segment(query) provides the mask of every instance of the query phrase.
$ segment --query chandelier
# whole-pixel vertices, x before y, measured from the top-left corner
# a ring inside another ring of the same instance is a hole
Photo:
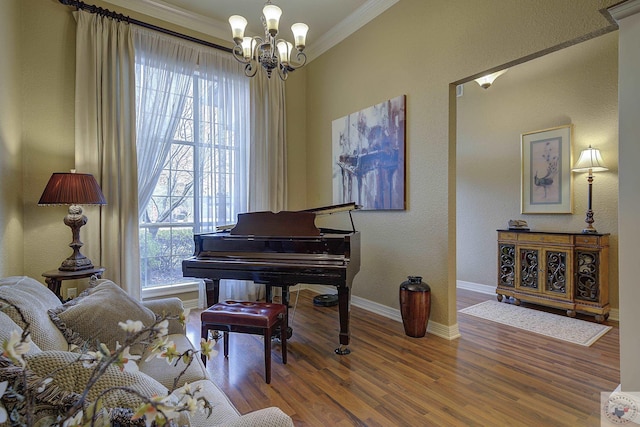
[[[274,69],[282,80],[286,80],[289,72],[301,67],[306,63],[306,56],[303,52],[305,44],[308,27],[305,23],[294,23],[291,28],[294,36],[295,48],[294,52],[293,44],[283,39],[277,39],[279,21],[282,11],[278,6],[274,5],[268,0],[265,4],[261,18],[264,29],[264,38],[259,36],[245,37],[244,32],[248,21],[242,16],[234,15],[229,18],[234,42],[233,55],[240,63],[245,64],[245,74],[249,77],[255,76],[260,65],[266,73],[269,79]],[[291,61],[295,58],[295,62]]]

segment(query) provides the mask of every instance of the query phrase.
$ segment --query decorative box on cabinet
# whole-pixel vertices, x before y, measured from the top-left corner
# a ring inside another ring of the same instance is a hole
[[[575,317],[577,311],[595,315],[596,321],[601,322],[608,318],[610,312],[608,289],[608,262],[609,234],[560,233],[511,230],[498,230],[498,285],[496,291],[498,301],[502,301],[503,297],[513,297],[517,306],[523,301],[566,310],[568,317]]]

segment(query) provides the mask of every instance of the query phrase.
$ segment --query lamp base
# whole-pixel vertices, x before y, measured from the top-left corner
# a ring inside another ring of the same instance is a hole
[[[71,256],[63,261],[61,265],[58,269],[60,271],[79,271],[94,268],[92,261],[82,254],[78,252],[77,254],[75,253]]]
[[[596,229],[592,227],[590,228],[586,228],[582,230],[582,234],[596,234],[598,233]]]
[[[92,261],[82,254],[80,253],[80,249],[83,245],[79,238],[80,228],[87,223],[87,217],[83,215],[81,206],[71,205],[64,219],[64,223],[71,228],[73,241],[69,245],[73,250],[73,254],[63,261],[62,265],[57,269],[61,271],[78,271],[95,268]]]

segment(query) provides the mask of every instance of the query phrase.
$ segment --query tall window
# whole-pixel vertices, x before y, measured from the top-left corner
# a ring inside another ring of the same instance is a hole
[[[146,138],[145,132],[153,128],[159,140],[163,135],[168,139],[157,144],[166,148],[158,161],[157,176],[145,206],[140,206],[141,213],[139,221],[142,288],[174,284],[192,280],[182,277],[181,262],[194,253],[193,234],[214,231],[216,226],[234,223],[238,213],[246,210],[248,117],[248,79],[229,71],[224,57],[205,56],[201,51],[198,56],[198,67],[181,87],[182,93],[175,95],[176,82],[167,83],[162,90],[155,84],[151,93],[145,82],[159,75],[166,79],[166,71],[139,61],[136,69],[138,109],[152,109],[154,105],[145,106],[140,99],[145,90],[157,99],[157,91],[168,91],[163,95],[175,97],[169,102],[172,112],[157,111],[153,114],[137,112],[138,139]],[[159,115],[165,115],[168,126],[145,126],[145,121],[153,122]],[[154,144],[150,143],[146,149],[154,150]],[[156,130],[163,127],[162,133]]]

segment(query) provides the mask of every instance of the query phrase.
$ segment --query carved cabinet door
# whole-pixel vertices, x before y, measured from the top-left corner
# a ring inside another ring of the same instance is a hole
[[[572,261],[571,250],[564,248],[559,248],[550,247],[543,249],[542,254],[543,259],[542,268],[542,292],[545,294],[554,298],[572,299],[572,283],[573,265]]]
[[[532,293],[539,293],[541,289],[541,285],[540,281],[541,277],[542,261],[542,250],[539,246],[518,246],[517,274],[516,279],[516,288],[520,291]]]

